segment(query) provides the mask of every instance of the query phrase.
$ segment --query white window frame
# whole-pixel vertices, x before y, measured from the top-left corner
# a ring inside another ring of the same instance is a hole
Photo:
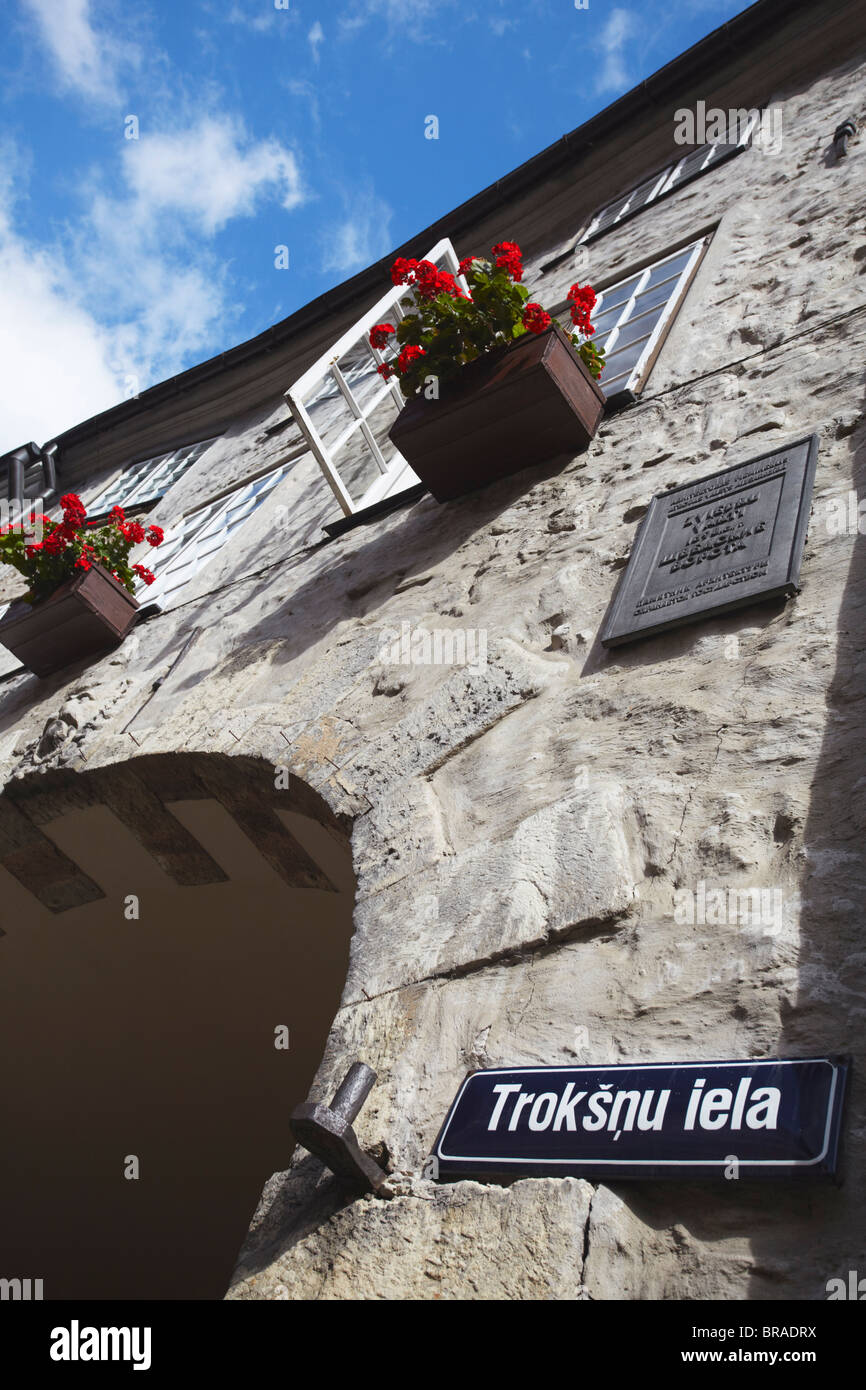
[[[196,575],[209,557],[219,552],[287,475],[297,456],[295,452],[274,469],[247,480],[224,495],[184,515],[176,525],[166,528],[163,546],[169,546],[169,552],[162,556],[162,547],[149,549],[149,554],[137,552],[136,559],[153,570],[156,577],[154,583],[148,586],[142,580],[136,584],[136,596],[143,605],[161,605],[168,591],[173,595]],[[168,581],[177,568],[193,566],[179,584],[169,585]],[[201,543],[220,534],[221,529],[224,534],[218,544],[205,549]],[[241,507],[247,508],[242,518],[233,516],[229,525],[226,520]]]
[[[143,608],[153,605],[159,606],[168,588],[167,581],[182,563],[187,567],[192,557],[193,567],[181,582],[170,587],[172,595],[192,579],[210,556],[220,551],[286,475],[298,456],[297,450],[278,467],[250,479],[221,496],[185,515],[173,526],[165,528],[163,546],[170,548],[164,557],[162,546],[153,548],[146,544],[136,549],[131,559],[151,569],[156,577],[153,584],[147,586],[143,580],[136,580],[135,595]],[[198,549],[200,542],[218,533],[229,514],[246,504],[247,510],[241,521],[233,517],[230,528],[225,526],[222,541],[200,555],[190,552]],[[11,605],[0,603],[0,619]]]
[[[636,196],[644,190],[648,184],[652,186],[649,195],[641,202],[640,209],[646,207],[658,197],[671,172],[672,166],[667,166],[653,178],[641,182],[620,198],[615,199],[597,210],[588,226],[579,237],[576,244],[582,244],[599,234],[617,225],[629,214]],[[617,215],[600,228],[598,227],[610,210],[621,203]]]
[[[417,485],[420,480],[397,450],[389,462],[384,457],[367,422],[375,410],[389,395],[401,410],[406,402],[394,378],[372,392],[364,405],[355,397],[350,379],[340,366],[341,359],[363,342],[377,364],[385,362],[384,353],[370,347],[368,336],[371,328],[391,315],[398,322],[406,315],[400,301],[411,295],[411,286],[393,286],[365,315],[354,323],[284,394],[288,407],[304,436],[345,516],[352,516],[383,500]],[[359,431],[379,471],[379,476],[356,502],[341,478],[334,454]],[[326,444],[312,421],[307,407],[329,374],[346,403],[353,418],[330,445]],[[424,258],[454,274],[463,291],[468,293],[468,284],[459,273],[459,261],[450,239],[444,237]]]
[[[88,512],[100,514],[109,510],[115,505],[130,509],[145,502],[152,502],[160,499],[206,451],[221,436],[214,436],[151,458],[127,465],[110,481],[102,486],[86,503]],[[133,470],[141,470],[140,475],[131,492],[121,497],[124,481]],[[193,454],[186,466],[173,473],[174,464]],[[167,485],[162,487],[159,475],[167,476]]]
[[[668,165],[652,178],[643,181],[621,197],[613,200],[596,211],[586,228],[579,236],[575,244],[580,245],[620,224],[629,214],[635,196],[651,183],[652,187],[648,197],[642,201],[637,211],[641,211],[664,195],[675,190],[703,174],[708,167],[715,163],[719,154],[745,149],[760,119],[760,112],[753,110],[735,142],[726,139],[708,143],[691,150],[676,162]],[[679,182],[680,171],[699,152],[704,152],[704,157],[683,182]],[[606,214],[620,202],[622,206],[613,218],[597,231]]]
[[[633,313],[638,301],[652,274],[667,262],[682,256],[686,251],[690,252],[685,264],[676,275],[670,292],[658,321],[649,333],[638,357],[625,380],[620,382],[609,396],[614,397],[625,391],[636,393],[642,389],[665,337],[683,301],[711,238],[706,235],[651,262],[639,272],[634,272],[598,292],[593,318],[603,311],[605,299],[631,280],[637,280],[629,298],[623,301],[620,313],[608,334],[604,345],[606,354],[613,353],[621,330],[641,316]],[[608,396],[604,371],[598,383]],[[556,312],[561,315],[566,306],[562,306]]]

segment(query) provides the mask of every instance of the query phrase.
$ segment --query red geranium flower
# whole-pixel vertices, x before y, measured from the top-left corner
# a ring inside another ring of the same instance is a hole
[[[63,525],[68,533],[82,529],[86,514],[86,510],[78,495],[69,493],[61,497],[61,506],[64,516]]]
[[[571,302],[571,315],[572,321],[581,332],[588,336],[593,335],[596,331],[590,321],[590,315],[597,299],[595,293],[589,285],[582,287],[575,283],[568,292],[567,297]]]
[[[392,281],[394,285],[399,285],[409,283],[413,277],[419,263],[414,259],[398,258],[394,263],[391,271]]]
[[[521,280],[523,273],[521,248],[516,243],[502,242],[495,245],[492,250],[496,266],[505,270],[516,282]]]
[[[423,299],[429,300],[434,298],[444,286],[441,274],[433,263],[425,260],[419,263],[415,275],[415,280],[418,296]]]
[[[28,602],[39,603],[49,597],[67,580],[100,564],[130,593],[134,593],[136,577],[148,585],[155,582],[155,575],[143,565],[130,566],[129,553],[132,547],[146,541],[153,547],[162,544],[165,533],[161,526],[126,520],[123,508],[115,506],[105,521],[87,524],[85,506],[75,493],[66,493],[61,499],[62,521],[40,518],[44,528],[43,538],[37,542],[29,538],[23,546],[16,535],[6,535],[0,527],[0,564],[12,564],[29,582]]]
[[[525,305],[522,322],[525,328],[531,332],[539,334],[547,330],[552,322],[551,316],[539,304],[532,302]]]
[[[134,544],[141,544],[145,539],[145,531],[143,526],[139,523],[135,521],[123,524],[119,524],[119,528],[126,539]]]
[[[375,326],[370,330],[369,339],[371,347],[381,350],[385,347],[387,338],[395,332],[394,326],[388,323],[384,323]]]
[[[412,361],[425,354],[425,349],[419,346],[413,345],[406,345],[403,348],[397,360],[397,370],[402,374],[407,371]]]
[[[526,332],[538,334],[553,330],[554,320],[540,303],[526,303],[530,295],[518,283],[524,276],[521,248],[515,241],[500,241],[493,246],[489,257],[472,255],[461,258],[453,271],[442,269],[430,259],[396,258],[391,270],[394,286],[412,286],[414,304],[403,304],[407,313],[396,331],[390,323],[377,325],[370,332],[370,345],[377,354],[385,347],[385,338],[394,330],[397,337],[396,357],[377,364],[376,371],[388,382],[397,374],[402,395],[408,399],[423,389],[424,378],[448,382],[466,365],[490,350],[512,346],[514,337]],[[575,287],[571,299],[572,315],[583,331],[569,334],[570,343],[591,375],[599,376],[605,354],[584,340],[595,331],[588,318],[595,300],[591,287]],[[470,285],[484,284],[479,303],[460,281],[466,276]]]

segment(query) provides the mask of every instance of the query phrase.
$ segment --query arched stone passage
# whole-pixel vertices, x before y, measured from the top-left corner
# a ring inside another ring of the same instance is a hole
[[[44,1280],[44,1298],[220,1298],[224,1292],[264,1182],[287,1165],[292,1148],[288,1113],[309,1091],[345,983],[355,887],[347,832],[321,798],[296,776],[277,778],[274,767],[261,759],[192,754],[143,757],[91,772],[55,771],[10,783],[0,798],[0,1051],[7,1061],[0,1084],[4,1137],[0,1158],[0,1275]]]

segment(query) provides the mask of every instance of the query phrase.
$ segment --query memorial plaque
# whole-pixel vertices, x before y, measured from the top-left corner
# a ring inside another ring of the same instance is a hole
[[[641,525],[631,556],[600,636],[604,647],[612,647],[762,600],[793,595],[797,590],[817,457],[817,435],[809,436],[787,447],[655,496]]]
[[[476,1071],[465,1079],[433,1149],[439,1175],[576,1176],[616,1180],[624,1178],[732,1179],[829,1177],[836,1173],[843,1107],[849,1061],[843,1057],[813,1058],[497,1069]]]

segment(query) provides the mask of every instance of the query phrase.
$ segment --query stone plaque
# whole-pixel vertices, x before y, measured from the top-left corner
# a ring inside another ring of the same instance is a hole
[[[604,624],[601,640],[605,647],[612,647],[761,600],[792,596],[797,590],[817,456],[817,435],[811,435],[787,447],[655,496],[641,525],[626,570]]]

